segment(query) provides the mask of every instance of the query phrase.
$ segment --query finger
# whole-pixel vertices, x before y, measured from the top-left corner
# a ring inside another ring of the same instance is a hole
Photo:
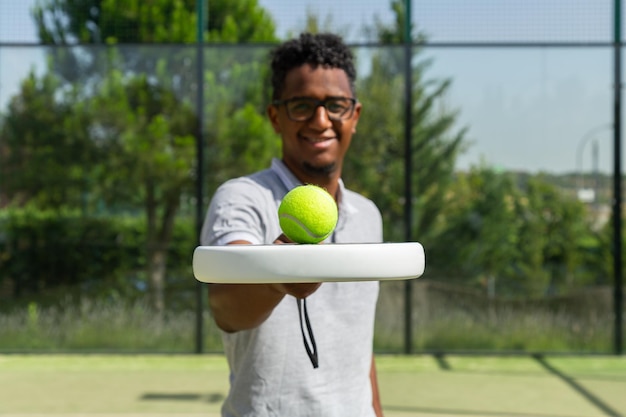
[[[291,240],[283,233],[274,241],[275,244],[294,243],[296,243]]]

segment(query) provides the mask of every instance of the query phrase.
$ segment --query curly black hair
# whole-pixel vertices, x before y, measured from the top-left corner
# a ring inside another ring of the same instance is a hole
[[[319,66],[342,69],[347,74],[352,92],[354,94],[354,85],[356,78],[356,71],[354,63],[354,56],[341,37],[335,34],[325,33],[320,34],[302,33],[299,38],[290,40],[282,44],[272,51],[270,55],[272,72],[271,81],[273,91],[272,98],[277,100],[281,96],[287,73],[291,70],[306,64],[315,67]]]

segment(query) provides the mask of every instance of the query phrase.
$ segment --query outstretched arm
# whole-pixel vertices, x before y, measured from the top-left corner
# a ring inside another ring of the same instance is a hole
[[[304,298],[316,291],[321,283],[299,283],[297,284],[209,284],[209,305],[216,323],[219,328],[227,332],[233,332],[250,329],[258,326],[268,318],[273,310],[284,297],[289,294],[297,298]],[[229,244],[248,244],[251,242],[241,241],[234,241]],[[284,243],[284,239],[278,238],[275,243]]]

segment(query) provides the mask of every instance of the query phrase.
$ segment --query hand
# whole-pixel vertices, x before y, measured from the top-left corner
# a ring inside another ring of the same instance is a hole
[[[321,285],[321,283],[297,283],[275,284],[270,284],[271,287],[282,294],[286,294],[290,295],[299,299],[306,298],[317,290]],[[285,234],[281,234],[274,242],[276,244],[285,244],[294,243]]]
[[[283,232],[274,242],[274,244],[293,244],[296,242],[294,242],[287,237]]]
[[[296,283],[274,284],[269,284],[273,289],[283,294],[287,294],[297,298],[302,299],[307,297],[312,294],[321,286],[321,282],[315,283]]]

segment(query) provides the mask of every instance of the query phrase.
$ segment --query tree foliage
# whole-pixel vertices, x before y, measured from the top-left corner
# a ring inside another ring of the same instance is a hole
[[[130,212],[146,218],[146,259],[149,289],[155,306],[161,310],[172,227],[183,201],[192,201],[194,180],[202,180],[208,197],[225,180],[264,168],[273,156],[279,156],[280,141],[265,116],[268,91],[267,46],[197,49],[196,0],[159,0],[148,2],[112,0],[41,0],[34,12],[42,42],[58,45],[50,50],[50,72],[40,78],[30,73],[11,102],[0,126],[0,190],[16,204],[30,203],[42,209],[78,208],[85,214]],[[404,241],[407,227],[413,240],[421,241],[427,250],[428,274],[509,295],[557,293],[568,287],[606,281],[610,270],[610,229],[591,233],[583,206],[539,176],[521,179],[480,166],[466,173],[454,171],[457,155],[464,150],[466,129],[458,124],[458,111],[447,107],[445,98],[453,81],[429,77],[430,61],[424,58],[419,44],[426,38],[412,26],[411,108],[410,155],[412,166],[412,225],[404,224],[405,151],[405,24],[404,1],[392,0],[395,21],[390,26],[378,22],[369,31],[384,47],[367,50],[367,70],[357,81],[357,97],[364,107],[342,174],[347,185],[373,199],[383,211],[387,241]],[[274,22],[256,0],[210,0],[203,40],[210,43],[275,42]],[[196,139],[201,134],[206,147],[207,178],[195,179]],[[311,31],[325,30],[330,22],[322,23],[309,12],[306,24]],[[199,57],[205,65],[199,75]],[[605,268],[596,276],[589,272]]]
[[[89,164],[89,173],[80,170],[79,177],[86,184],[79,196],[95,201],[107,212],[123,210],[144,214],[147,222],[146,256],[148,268],[148,284],[154,307],[162,311],[167,257],[173,225],[182,200],[191,198],[195,176],[196,137],[201,134],[205,135],[211,169],[224,175],[252,171],[269,160],[269,154],[276,151],[276,138],[264,116],[264,90],[259,82],[259,65],[231,51],[216,57],[191,45],[197,41],[198,20],[195,0],[160,0],[148,2],[109,0],[47,0],[38,4],[33,13],[42,42],[63,45],[79,43],[81,47],[51,48],[51,79],[57,80],[56,85],[46,84],[45,95],[37,99],[53,101],[65,91],[81,91],[74,100],[47,106],[50,110],[43,113],[51,122],[50,134],[58,142],[80,135],[77,144],[98,150],[100,158]],[[208,3],[208,27],[202,29],[203,40],[210,42],[266,42],[275,40],[273,20],[256,0],[228,1],[215,0]],[[68,116],[83,115],[81,128],[73,130],[50,112],[58,111]],[[28,124],[17,113],[9,115],[9,125],[29,129]],[[138,45],[147,43],[174,44],[168,52]],[[201,86],[197,74],[199,51],[206,60]],[[66,162],[59,155],[68,148],[50,147],[51,160]],[[201,87],[205,91],[202,114],[197,113],[198,91]],[[63,169],[68,165],[49,168],[63,177],[57,183],[68,182]],[[85,158],[76,158],[80,151],[71,154],[76,167],[81,167]],[[25,115],[45,105],[34,101]],[[199,131],[199,117],[206,118],[203,132]],[[105,50],[85,45],[107,43]],[[30,164],[35,160],[28,154],[23,162]],[[39,194],[31,186],[30,199]],[[15,142],[10,145],[16,149],[20,146]]]
[[[412,202],[413,224],[406,225],[404,219],[405,204],[404,197],[406,144],[405,139],[405,80],[404,63],[406,59],[403,48],[396,46],[387,46],[374,53],[370,74],[361,80],[358,86],[359,99],[363,104],[363,112],[358,127],[358,134],[353,142],[353,153],[349,155],[346,176],[358,182],[358,187],[368,193],[380,207],[384,215],[387,240],[405,240],[407,227],[413,239],[428,243],[435,233],[437,221],[443,208],[444,198],[451,183],[457,154],[462,150],[465,129],[457,127],[457,112],[442,108],[443,99],[451,81],[428,79],[426,73],[430,63],[426,59],[412,65],[412,96],[410,144],[409,152],[413,167],[411,190],[414,198]],[[378,25],[377,31],[380,41],[398,43],[403,40],[404,9],[401,1],[393,1],[392,8],[396,14],[396,24],[388,27]],[[418,42],[422,35],[416,35],[414,41]],[[419,48],[414,55],[419,58]]]
[[[180,101],[173,92],[155,83],[150,82],[145,75],[126,77],[118,71],[113,71],[93,97],[90,107],[94,113],[92,128],[92,141],[106,144],[110,156],[103,162],[100,181],[103,186],[103,197],[111,199],[114,206],[143,207],[147,222],[147,243],[148,276],[153,304],[160,312],[164,307],[164,285],[167,256],[176,217],[182,197],[191,192],[194,176],[193,164],[195,149],[195,115],[192,109]]]
[[[266,50],[250,51],[258,58],[238,63],[228,52],[217,51],[211,59],[215,61],[230,61],[229,71],[208,71],[205,76],[206,91],[212,92],[205,102],[206,106],[204,116],[207,128],[206,139],[208,152],[207,159],[207,166],[210,172],[206,180],[209,196],[223,182],[231,178],[247,174],[267,167],[272,157],[280,156],[280,139],[275,133],[265,114],[266,99],[269,95],[264,86],[263,80],[267,79],[267,69],[265,63]],[[258,80],[250,83],[249,80]]]
[[[596,241],[588,223],[583,204],[566,196],[558,189],[539,176],[530,177],[524,181],[510,173],[497,172],[487,167],[476,167],[465,173],[458,173],[448,201],[444,227],[430,246],[432,266],[438,276],[482,287],[491,293],[510,296],[555,294],[588,284],[586,280],[576,281],[579,272],[586,265],[590,242]]]
[[[2,189],[10,203],[21,205],[28,202],[35,203],[43,209],[60,209],[66,207],[85,208],[95,164],[101,154],[97,144],[87,140],[89,120],[84,106],[75,104],[80,94],[75,88],[62,89],[60,80],[51,73],[39,78],[31,72],[22,82],[20,90],[10,101],[0,132],[0,142],[2,146],[0,166]]]
[[[122,59],[115,64],[122,63],[128,71],[152,73],[164,61],[172,77],[179,78],[178,84],[185,86],[192,85],[198,59],[198,51],[190,46],[199,41],[196,0],[156,0],[152,1],[100,0],[41,0],[32,12],[41,41],[46,44],[63,45],[81,44],[81,47],[50,49],[49,54],[53,57],[54,71],[70,82],[85,82],[99,78],[102,72],[112,64],[99,49],[86,46],[96,44],[120,45],[116,52]],[[201,31],[202,41],[212,43],[238,43],[275,42],[275,25],[270,15],[259,5],[258,0],[212,0],[204,2],[205,23]],[[138,46],[151,44],[172,45],[166,54],[153,48]],[[189,90],[181,93],[189,95]]]
[[[33,16],[37,25],[40,41],[47,44],[63,45],[72,43],[91,44],[105,43],[110,44],[168,43],[178,43],[189,44],[197,41],[197,29],[198,21],[196,0],[154,0],[150,1],[126,0],[46,0],[38,4],[33,11]],[[275,25],[270,15],[258,4],[258,0],[211,0],[206,3],[207,27],[202,31],[206,40],[210,42],[265,42],[275,40]]]
[[[236,1],[226,0],[210,0],[208,3],[208,42],[243,43],[272,42],[277,40],[275,33],[275,24],[272,18],[267,11],[260,6],[258,0],[240,0]]]

